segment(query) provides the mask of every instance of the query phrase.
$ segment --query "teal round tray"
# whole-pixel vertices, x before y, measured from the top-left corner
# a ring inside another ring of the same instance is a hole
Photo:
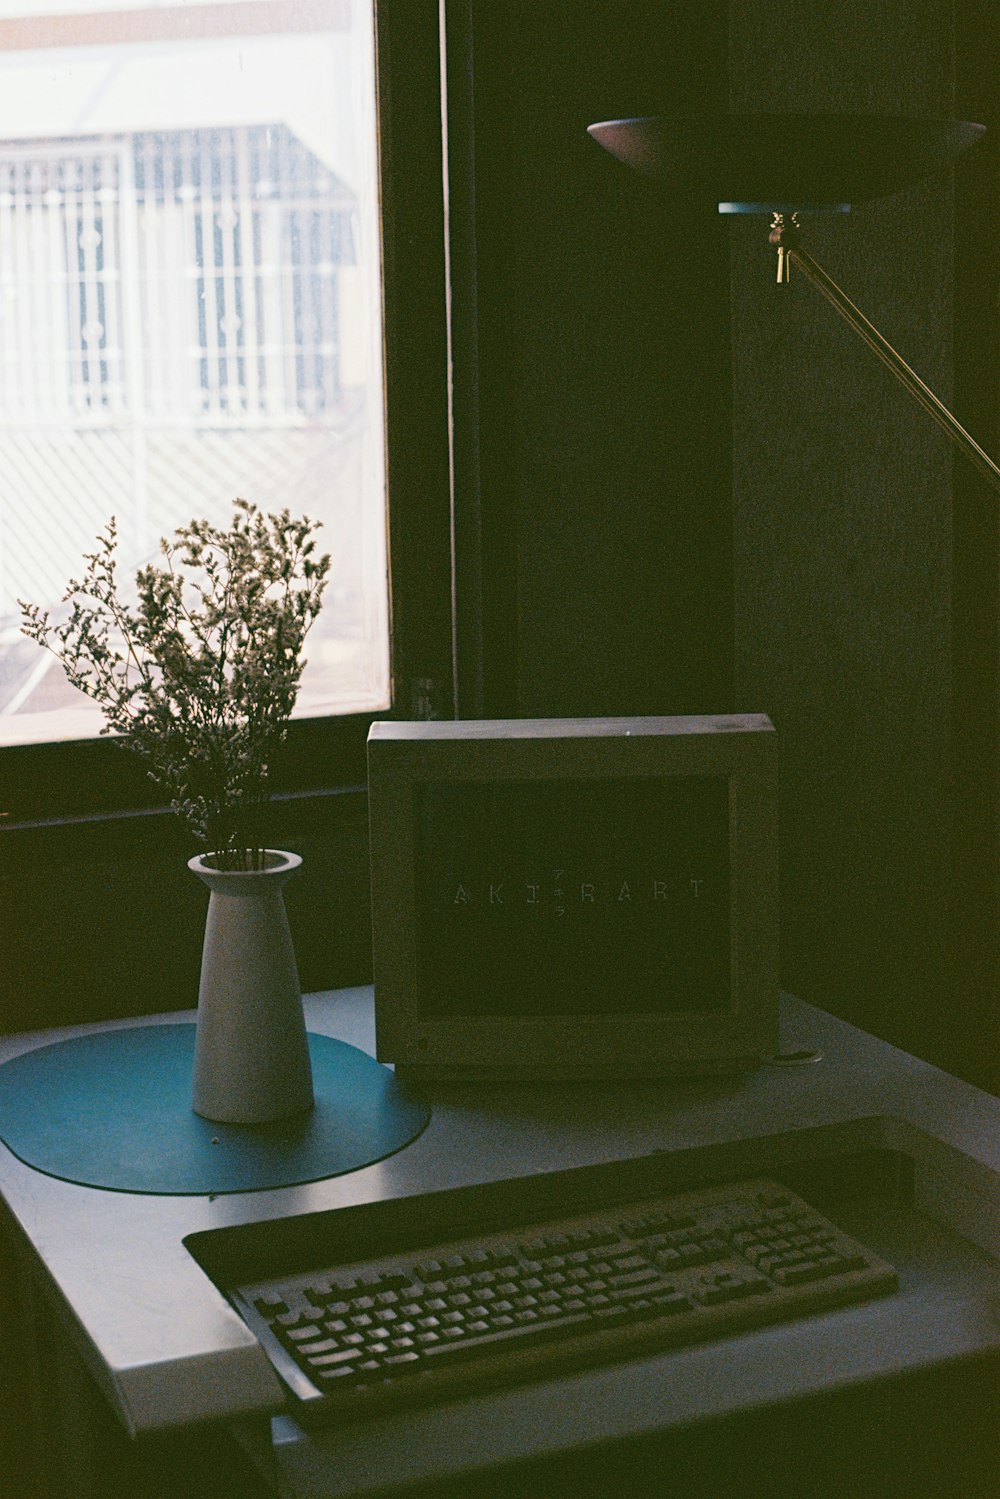
[[[307,1114],[269,1125],[216,1124],[193,1113],[191,1102],[195,1025],[163,1024],[119,1028],[50,1044],[21,1054],[0,1066],[0,1139],[21,1161],[45,1174],[83,1185],[117,1191],[167,1195],[198,1195],[256,1191],[310,1182],[356,1170],[393,1154],[418,1137],[430,1118],[429,1105],[389,1069],[353,1046],[322,1035],[308,1034],[316,1106]]]

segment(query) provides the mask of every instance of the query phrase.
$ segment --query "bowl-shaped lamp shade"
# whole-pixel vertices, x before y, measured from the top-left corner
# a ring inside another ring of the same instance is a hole
[[[846,210],[850,205],[888,196],[947,165],[984,135],[984,125],[960,121],[911,119],[886,116],[823,115],[734,115],[699,118],[644,117],[600,122],[587,127],[594,139],[614,156],[644,174],[659,180],[679,199],[717,203],[723,212],[814,210]]]

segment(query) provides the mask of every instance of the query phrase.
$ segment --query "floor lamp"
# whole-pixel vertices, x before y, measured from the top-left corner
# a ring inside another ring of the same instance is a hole
[[[787,285],[793,265],[816,288],[966,456],[1000,489],[1000,468],[803,246],[799,214],[814,212],[848,212],[852,205],[888,196],[946,166],[981,139],[986,127],[969,122],[844,115],[734,115],[705,119],[652,116],[600,122],[588,127],[590,135],[613,156],[645,175],[660,180],[671,194],[693,203],[716,204],[720,213],[770,214],[769,242],[777,249],[777,282]]]

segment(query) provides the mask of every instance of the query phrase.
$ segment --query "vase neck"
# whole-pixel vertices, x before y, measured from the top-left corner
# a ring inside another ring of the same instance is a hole
[[[278,889],[300,868],[302,860],[298,854],[265,848],[262,852],[261,868],[223,869],[210,862],[220,856],[216,854],[198,855],[188,861],[188,867],[211,891],[228,895],[251,896]]]

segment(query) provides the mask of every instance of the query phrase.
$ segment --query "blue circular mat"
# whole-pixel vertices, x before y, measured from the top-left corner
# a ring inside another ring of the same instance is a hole
[[[192,1024],[163,1024],[110,1030],[47,1045],[18,1056],[0,1066],[0,1138],[19,1159],[43,1173],[83,1185],[133,1193],[195,1195],[254,1191],[315,1181],[361,1168],[396,1152],[419,1135],[429,1120],[430,1107],[389,1069],[355,1047],[322,1035],[308,1034],[316,1106],[307,1114],[269,1125],[216,1124],[195,1114],[190,1103],[196,1026]]]

